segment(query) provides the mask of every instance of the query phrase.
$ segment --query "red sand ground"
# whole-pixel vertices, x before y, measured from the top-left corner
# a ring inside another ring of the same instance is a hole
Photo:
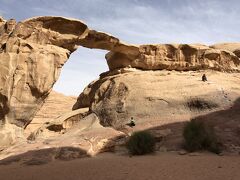
[[[116,155],[108,153],[102,154],[92,158],[86,158],[69,161],[56,161],[43,165],[36,165],[28,166],[20,164],[2,165],[0,167],[0,179],[3,180],[136,180],[194,180],[240,180],[240,156],[219,156],[212,154],[200,154],[196,156],[183,155],[179,155],[176,153],[169,153],[160,153],[153,155],[132,157]]]

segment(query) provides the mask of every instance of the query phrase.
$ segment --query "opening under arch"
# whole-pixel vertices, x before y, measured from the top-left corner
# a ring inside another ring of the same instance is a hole
[[[91,82],[99,78],[99,74],[103,72],[108,71],[107,63],[105,59],[105,54],[109,51],[94,49],[89,49],[81,47],[72,53],[70,57],[63,67],[61,71],[60,76],[53,88],[53,90],[48,97],[45,103],[37,113],[29,125],[25,128],[24,133],[26,137],[29,137],[31,133],[35,131],[39,128],[45,123],[48,123],[59,117],[64,114],[72,111],[72,107],[76,101],[78,97],[85,87]]]
[[[59,78],[55,84],[52,90],[62,93],[66,95],[78,96],[89,83],[98,78],[101,73],[109,70],[108,69],[107,63],[105,59],[105,55],[108,51],[104,50],[94,49],[90,49],[82,47],[80,47],[73,53],[72,53],[70,57],[63,67]]]

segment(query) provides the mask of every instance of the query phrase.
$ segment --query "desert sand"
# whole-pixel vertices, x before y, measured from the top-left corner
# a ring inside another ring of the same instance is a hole
[[[76,159],[71,161],[54,161],[50,163],[42,165],[25,165],[17,163],[9,165],[0,165],[0,177],[4,180],[97,180],[121,180],[125,179],[132,180],[157,180],[161,179],[168,180],[238,180],[240,176],[240,156],[220,156],[212,154],[204,153],[189,155],[179,155],[175,152],[169,152],[163,153],[157,153],[153,155],[139,156],[130,157],[125,155],[117,155],[110,153],[101,154],[95,157],[89,158]]]

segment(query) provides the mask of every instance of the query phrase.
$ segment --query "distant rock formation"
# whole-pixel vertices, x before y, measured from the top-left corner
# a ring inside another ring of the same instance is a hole
[[[225,50],[232,52],[239,58],[240,58],[240,43],[219,43],[221,44],[216,44],[209,47],[216,49]]]
[[[171,70],[179,70],[177,71],[193,70],[212,69],[214,70],[231,72],[232,71],[239,71],[240,61],[238,56],[240,55],[238,50],[231,51],[226,49],[215,48],[215,46],[211,47],[203,45],[191,44],[162,44],[158,45],[141,45],[139,48],[139,54],[136,56],[128,56],[123,53],[115,52],[109,52],[106,57],[110,70],[113,70],[118,68],[131,67],[137,68],[145,70],[164,70],[162,69]]]
[[[22,137],[22,131],[31,121],[44,102],[58,78],[62,67],[72,53],[80,46],[108,50],[106,58],[110,70],[110,74],[121,68],[135,68],[143,70],[194,70],[211,69],[221,71],[235,72],[240,72],[239,48],[234,49],[223,46],[220,49],[219,46],[191,45],[184,44],[176,45],[172,44],[156,45],[141,45],[139,46],[126,44],[122,42],[117,38],[102,32],[89,29],[87,25],[78,20],[61,17],[55,17],[47,16],[31,18],[18,23],[13,19],[7,20],[0,18],[0,113],[0,146],[10,145],[16,139]],[[110,93],[119,93],[116,95],[119,106],[128,92],[128,88],[124,83],[116,84],[109,83],[105,86],[117,86],[118,91]],[[85,106],[92,106],[92,110],[103,107],[96,104],[93,108],[92,96],[84,91],[88,96],[84,96],[81,103],[85,102]],[[100,95],[97,101],[101,103],[105,102]],[[101,88],[101,94],[105,91],[100,82]],[[99,81],[92,85],[98,87]]]

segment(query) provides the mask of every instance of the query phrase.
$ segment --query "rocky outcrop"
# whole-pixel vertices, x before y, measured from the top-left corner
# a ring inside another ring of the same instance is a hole
[[[221,44],[217,44],[210,46],[211,48],[223,50],[227,50],[234,53],[236,56],[240,58],[240,43],[219,43]]]
[[[240,124],[239,119],[240,115],[239,106],[240,89],[239,80],[239,73],[226,73],[214,71],[189,71],[185,72],[171,71],[146,71],[130,68],[126,68],[102,74],[100,79],[91,83],[83,92],[79,97],[77,102],[73,107],[77,110],[72,111],[44,124],[28,138],[30,144],[26,145],[21,151],[27,151],[28,148],[40,149],[44,147],[56,147],[63,148],[70,145],[76,148],[83,149],[87,155],[94,155],[100,152],[111,151],[118,153],[126,153],[124,145],[128,137],[132,132],[142,130],[148,130],[154,135],[158,145],[156,147],[158,151],[179,150],[182,148],[182,133],[185,122],[193,118],[201,118],[204,122],[208,122],[213,126],[225,149],[226,150],[236,152],[239,148],[239,140],[238,135]],[[129,122],[131,117],[135,118],[136,126],[132,128],[124,125]],[[209,80],[206,82],[201,81],[201,77],[204,72]],[[17,149],[12,148],[5,152],[9,153]]]
[[[72,52],[80,45],[91,48],[99,48],[122,52],[129,48],[129,54],[138,49],[137,48],[121,43],[118,39],[106,34],[91,30],[81,21],[72,19],[68,19],[61,17],[36,17],[17,23],[12,19],[8,21],[1,19],[0,24],[0,87],[0,113],[1,129],[0,136],[3,139],[10,134],[9,129],[18,128],[20,131],[17,136],[21,136],[21,129],[27,126],[31,121],[40,107],[41,107],[45,99],[48,95],[59,76],[62,67],[69,57]],[[10,137],[10,139],[15,139],[15,137]],[[15,127],[10,128],[6,125]]]
[[[13,19],[6,21],[0,17],[0,123],[0,146],[9,145],[16,139],[22,137],[23,129],[27,127],[43,104],[45,100],[59,76],[62,67],[72,53],[80,46],[108,50],[106,58],[110,71],[102,75],[103,78],[93,83],[81,94],[77,103],[73,108],[76,109],[83,107],[90,107],[90,111],[98,115],[103,125],[110,125],[117,126],[119,119],[125,119],[129,116],[127,112],[133,108],[132,106],[126,107],[125,103],[131,95],[131,86],[125,82],[134,79],[133,83],[139,80],[130,76],[125,80],[113,75],[115,74],[133,68],[144,70],[196,70],[210,69],[231,72],[240,70],[240,64],[238,48],[233,50],[230,48],[223,49],[216,46],[210,47],[203,45],[172,44],[154,45],[130,45],[122,42],[117,38],[105,33],[89,29],[87,25],[79,20],[60,17],[45,16],[32,18],[18,23]],[[138,89],[141,89],[142,83],[145,79],[140,80]],[[149,101],[155,102],[149,95]],[[166,101],[160,101],[165,105]]]
[[[193,71],[187,72],[165,71],[145,71],[128,68],[127,70],[117,71],[113,74],[105,75],[97,81],[90,84],[80,95],[74,106],[74,109],[86,107],[90,107],[91,111],[95,113],[99,117],[100,121],[103,126],[111,126],[117,129],[128,122],[130,117],[134,117],[137,123],[158,124],[159,126],[166,123],[177,122],[221,109],[230,108],[235,101],[240,97],[239,73],[233,73],[231,74],[212,71],[198,72]],[[207,84],[200,79],[203,73],[207,74],[208,80]]]
[[[76,101],[77,98],[72,96],[66,96],[62,94],[55,91],[51,91],[51,92],[48,97],[49,98],[46,98],[43,105],[40,109],[36,114],[32,120],[24,130],[24,135],[27,137],[33,132],[42,126],[43,124],[48,123],[48,124],[52,121],[64,115],[65,114],[67,114],[72,111],[71,110],[73,105]]]
[[[61,68],[68,58],[70,54],[70,50],[54,45],[59,44],[63,41],[67,41],[68,38],[59,37],[57,42],[51,41],[56,33],[55,33],[53,25],[53,30],[50,30],[51,24],[46,17],[46,21],[41,18],[37,20],[29,20],[24,22],[16,23],[15,20],[10,20],[5,23],[3,30],[0,35],[1,49],[0,60],[0,72],[1,70],[0,79],[1,89],[0,94],[4,97],[7,108],[7,111],[2,111],[3,117],[2,119],[5,123],[4,130],[1,130],[3,137],[10,128],[6,128],[6,124],[22,128],[29,124],[37,111],[41,106],[44,100],[49,93],[54,83],[58,78]],[[17,136],[21,136],[20,132]],[[60,44],[63,46],[66,44]],[[2,109],[6,109],[3,106]]]
[[[177,71],[193,70],[210,69],[222,71],[239,71],[240,61],[238,56],[232,52],[225,49],[214,49],[204,45],[199,45],[177,44],[162,44],[158,45],[141,45],[139,48],[139,52],[138,56],[134,56],[130,57],[124,53],[114,52],[109,52],[106,56],[107,62],[111,71],[118,68],[131,67],[140,69],[145,70],[164,70],[162,69],[171,70],[179,70]],[[234,51],[235,53],[238,51]]]

